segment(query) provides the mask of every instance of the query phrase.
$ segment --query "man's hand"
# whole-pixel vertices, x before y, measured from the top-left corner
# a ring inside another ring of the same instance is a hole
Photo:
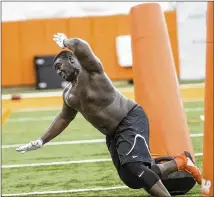
[[[36,150],[42,147],[43,145],[43,143],[41,139],[37,139],[39,140],[32,141],[29,143],[25,145],[22,145],[18,148],[15,150],[18,152],[24,153],[29,151]]]
[[[61,33],[58,33],[54,35],[53,40],[60,46],[58,47],[65,48],[64,41],[66,38],[67,40],[67,36],[65,34]]]

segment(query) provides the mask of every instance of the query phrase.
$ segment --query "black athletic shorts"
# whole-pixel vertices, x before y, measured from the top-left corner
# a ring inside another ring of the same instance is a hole
[[[131,162],[137,162],[141,161],[146,165],[151,165],[152,160],[150,152],[149,143],[149,123],[148,118],[142,107],[136,104],[129,112],[125,118],[121,121],[114,135],[115,136],[106,136],[106,143],[114,164],[119,172],[120,167],[126,163]]]

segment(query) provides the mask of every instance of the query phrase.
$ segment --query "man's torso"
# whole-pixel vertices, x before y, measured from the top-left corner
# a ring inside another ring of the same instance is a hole
[[[109,135],[115,132],[115,130],[121,121],[126,115],[129,111],[136,103],[133,101],[124,97],[115,89],[110,80],[105,73],[89,73],[83,69],[80,74],[78,81],[78,85],[73,87],[70,83],[65,89],[63,94],[65,102],[72,108],[80,112],[85,118],[88,121],[96,128],[105,135]]]

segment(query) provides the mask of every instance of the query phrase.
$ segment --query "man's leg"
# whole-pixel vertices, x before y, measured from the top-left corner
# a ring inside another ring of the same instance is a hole
[[[202,180],[202,177],[200,172],[196,165],[195,165],[191,156],[189,152],[185,151],[179,155],[172,160],[168,162],[161,164],[157,164],[152,166],[151,169],[157,174],[161,177],[165,177],[169,175],[171,173],[180,170],[186,171],[190,173],[197,182],[199,184],[201,184]]]
[[[127,163],[122,166],[125,170],[125,172],[131,173],[132,176],[136,177],[137,185],[139,186],[140,184],[142,189],[143,187],[150,195],[158,197],[166,197],[171,196],[170,194],[161,181],[158,175],[147,167],[141,162],[129,162],[131,163]],[[130,177],[126,177],[129,178],[131,178]],[[127,175],[129,176],[129,174]]]
[[[156,184],[155,183],[149,191],[145,190],[151,195],[157,197],[167,196],[169,197],[171,196],[167,189],[166,188],[161,181],[160,179]]]

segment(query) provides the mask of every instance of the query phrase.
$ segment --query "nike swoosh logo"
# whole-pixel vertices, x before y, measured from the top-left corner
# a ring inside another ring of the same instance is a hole
[[[125,155],[129,155],[132,151],[134,148],[136,144],[136,139],[139,137],[143,139],[145,143],[148,153],[151,155],[148,145],[145,139],[142,135],[138,134],[136,134],[134,141],[134,143],[132,147],[128,153]]]
[[[132,156],[132,158],[135,158],[139,156],[137,154],[136,156]]]
[[[137,176],[140,177],[143,175],[144,171],[139,175]]]

